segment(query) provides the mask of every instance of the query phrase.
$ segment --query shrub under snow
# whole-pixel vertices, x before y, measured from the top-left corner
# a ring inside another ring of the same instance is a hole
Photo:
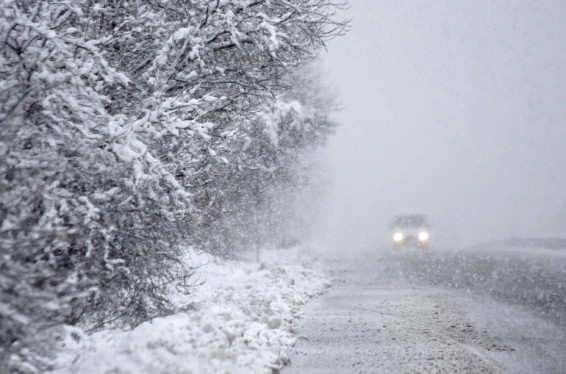
[[[311,61],[328,40],[343,33],[347,24],[336,20],[335,13],[342,5],[331,0],[0,0],[0,371],[42,372],[48,368],[51,327],[63,324],[99,329],[111,324],[135,325],[176,311],[162,294],[170,286],[190,292],[192,269],[181,260],[187,244],[212,253],[225,253],[237,247],[269,243],[273,231],[283,233],[278,242],[294,242],[294,238],[278,228],[294,214],[282,209],[305,184],[305,154],[322,144],[335,125],[328,118],[329,104],[299,68]]]

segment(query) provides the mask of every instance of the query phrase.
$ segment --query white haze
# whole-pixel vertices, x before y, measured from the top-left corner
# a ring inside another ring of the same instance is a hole
[[[518,237],[566,236],[566,3],[562,1],[488,1],[352,0],[347,16],[352,18],[352,30],[347,36],[332,41],[323,57],[324,69],[339,96],[343,110],[335,116],[342,126],[325,152],[328,172],[329,190],[323,213],[321,234],[332,247],[348,250],[383,246],[389,239],[387,224],[395,212],[425,212],[433,222],[435,245],[447,247],[464,247],[488,240]]]

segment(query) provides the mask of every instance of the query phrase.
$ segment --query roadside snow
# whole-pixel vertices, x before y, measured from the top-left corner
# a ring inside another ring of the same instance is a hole
[[[301,314],[301,307],[310,299],[324,292],[330,283],[323,275],[314,258],[306,254],[303,247],[286,250],[263,250],[261,263],[246,261],[229,261],[203,255],[191,257],[194,264],[204,264],[198,271],[198,279],[206,282],[189,296],[174,295],[176,302],[185,312],[147,322],[130,331],[104,330],[88,336],[79,329],[67,326],[56,365],[56,373],[232,373],[256,373],[276,371],[288,362],[288,351],[296,339],[290,326]]]

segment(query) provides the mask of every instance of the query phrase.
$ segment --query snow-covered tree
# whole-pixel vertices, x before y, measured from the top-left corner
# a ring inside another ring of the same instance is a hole
[[[260,113],[250,120],[241,122],[234,130],[232,152],[224,155],[232,162],[225,164],[218,164],[209,175],[215,175],[214,185],[204,187],[220,189],[222,194],[208,194],[214,198],[202,202],[202,217],[206,220],[206,227],[212,228],[200,238],[200,246],[209,246],[221,252],[240,247],[248,247],[254,244],[289,244],[297,241],[301,234],[298,229],[308,226],[303,217],[304,209],[298,206],[301,202],[301,196],[312,182],[310,154],[323,145],[337,125],[328,117],[337,105],[316,71],[316,64],[302,67],[287,78],[292,88],[272,102]]]
[[[12,364],[29,371],[42,367],[46,344],[39,344],[37,331],[61,323],[88,323],[93,328],[112,321],[135,324],[174,309],[165,296],[166,288],[176,286],[188,291],[191,270],[182,261],[183,245],[195,243],[213,229],[211,215],[227,212],[217,204],[231,204],[230,191],[221,173],[228,172],[233,183],[253,169],[262,171],[241,181],[257,179],[258,196],[263,194],[271,174],[257,166],[270,164],[264,160],[244,164],[237,158],[243,140],[261,133],[281,110],[293,113],[293,99],[275,99],[294,85],[288,77],[297,66],[312,58],[325,41],[344,32],[345,24],[334,21],[334,12],[340,5],[324,0],[0,0],[0,320],[0,371]],[[264,157],[260,151],[246,157]]]

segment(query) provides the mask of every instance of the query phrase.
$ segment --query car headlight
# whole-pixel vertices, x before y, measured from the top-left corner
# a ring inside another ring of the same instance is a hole
[[[419,241],[424,242],[428,241],[430,236],[428,232],[423,231],[418,234],[418,237]]]
[[[393,240],[398,243],[403,241],[404,237],[403,233],[398,232],[393,235]]]

